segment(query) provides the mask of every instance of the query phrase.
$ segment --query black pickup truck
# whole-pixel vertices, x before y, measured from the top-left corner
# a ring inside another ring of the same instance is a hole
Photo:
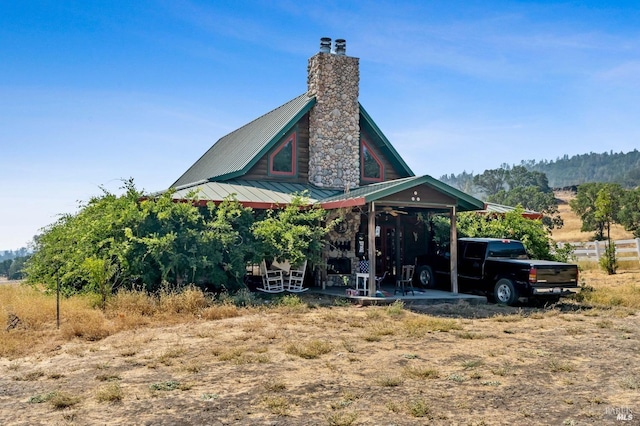
[[[520,241],[505,239],[481,238],[460,238],[458,242],[458,283],[461,292],[480,292],[492,297],[497,303],[513,305],[522,297],[531,298],[545,298],[549,300],[557,300],[562,296],[578,291],[578,270],[577,265],[551,261],[529,259],[524,246]],[[417,256],[415,278],[419,284],[427,288],[434,288],[439,282],[448,287],[450,281],[450,256],[448,252]]]

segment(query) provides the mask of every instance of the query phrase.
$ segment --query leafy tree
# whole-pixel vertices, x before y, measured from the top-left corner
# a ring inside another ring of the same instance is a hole
[[[480,175],[474,176],[473,181],[474,185],[478,186],[486,196],[491,196],[496,194],[500,191],[505,189],[506,179],[506,170],[502,167],[497,169],[486,170]]]
[[[7,259],[0,262],[0,276],[8,276],[9,272],[9,270],[13,261],[12,259]]]
[[[549,186],[547,177],[544,173],[537,171],[531,171],[523,166],[514,166],[514,167],[506,169],[505,180],[510,189],[512,190],[519,187],[533,187],[538,188],[540,192],[547,193],[552,193],[553,191]]]
[[[320,263],[325,236],[332,224],[322,226],[326,217],[326,211],[318,206],[308,207],[308,200],[304,194],[293,197],[292,202],[283,209],[275,210],[269,210],[265,219],[255,223],[252,229],[259,243],[259,252],[267,259],[287,260],[293,265],[301,264],[306,258],[312,265]]]
[[[468,194],[473,194],[474,190],[473,186],[474,174],[465,171],[458,175],[453,174],[440,176],[439,180],[464,192]]]
[[[103,196],[93,197],[75,214],[63,215],[40,235],[35,237],[35,251],[26,268],[28,281],[47,283],[52,289],[59,277],[63,293],[72,293],[90,288],[90,276],[84,265],[85,260],[94,257],[101,259],[114,260],[121,268],[125,268],[135,254],[131,252],[131,244],[125,233],[127,228],[136,228],[142,219],[138,208],[139,202],[143,194],[136,190],[132,181],[127,181],[123,187],[126,191],[124,195],[118,197],[103,189]],[[129,274],[127,278],[134,280],[136,274]]]
[[[522,241],[530,256],[537,259],[560,260],[554,253],[558,249],[555,243],[550,237],[541,220],[534,220],[523,217],[523,209],[519,207],[503,215],[480,215],[474,212],[466,212],[459,215],[457,222],[459,235],[469,237],[485,237],[514,239]]]
[[[615,274],[617,269],[617,262],[615,250],[615,246],[612,242],[610,236],[611,225],[616,222],[616,213],[618,212],[620,203],[619,194],[612,190],[610,183],[598,192],[595,203],[595,211],[594,213],[596,221],[603,223],[607,234],[607,244],[604,256],[600,260],[600,264],[608,274]]]
[[[252,257],[254,245],[250,228],[253,218],[251,209],[242,208],[235,199],[225,200],[220,206],[210,205],[199,208],[195,192],[187,202],[174,202],[171,190],[156,197],[144,196],[129,180],[124,183],[125,194],[117,196],[104,190],[101,196],[93,198],[74,215],[64,215],[35,238],[35,252],[26,269],[30,283],[47,283],[53,289],[59,276],[63,291],[68,294],[80,291],[97,291],[107,293],[118,286],[141,287],[151,291],[158,289],[165,282],[179,287],[187,283],[233,290],[241,287],[247,258]]]
[[[106,307],[107,298],[112,292],[114,280],[113,278],[117,271],[116,265],[109,259],[100,259],[95,256],[85,259],[82,266],[87,274],[88,284],[89,285],[88,290],[95,292],[101,295],[101,309],[104,311]]]
[[[558,205],[553,192],[544,192],[537,186],[519,186],[508,190],[502,190],[496,194],[487,198],[487,201],[512,206],[520,206],[528,210],[532,210],[543,214],[542,222],[549,230],[562,228],[563,221],[559,214]]]
[[[257,219],[256,213],[250,208],[243,207],[238,200],[232,197],[225,200],[217,206],[210,203],[207,208],[209,219],[206,224],[207,234],[206,241],[217,241],[221,244],[220,263],[222,267],[212,271],[219,274],[221,268],[224,273],[223,281],[228,283],[227,289],[232,290],[243,285],[243,281],[246,274],[246,266],[248,262],[258,262],[262,257],[258,250],[258,242],[252,230],[253,225]],[[206,256],[202,261],[206,263],[210,261]],[[208,256],[216,255],[212,253]]]
[[[620,208],[620,200],[623,193],[623,189],[619,184],[597,183],[587,183],[579,186],[576,196],[570,203],[571,209],[580,217],[582,222],[581,231],[586,232],[591,231],[595,231],[594,238],[599,241],[604,240],[605,223],[602,215],[596,214],[597,209],[596,202],[599,192],[603,190],[611,194],[612,200],[615,206],[614,213]]]
[[[620,209],[618,213],[618,222],[624,226],[625,230],[633,232],[634,237],[640,238],[640,187],[635,189],[626,191],[625,192],[622,197]]]
[[[23,271],[25,263],[28,260],[29,256],[17,256],[19,257],[10,258],[0,262],[0,276],[6,276],[8,280],[19,280],[23,278]]]

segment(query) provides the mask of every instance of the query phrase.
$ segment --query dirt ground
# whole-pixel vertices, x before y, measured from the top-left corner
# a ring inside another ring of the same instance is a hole
[[[313,303],[320,296],[306,295],[310,308],[304,306],[256,311],[244,316],[213,321],[200,320],[173,326],[125,331],[96,342],[76,340],[62,344],[42,342],[43,349],[28,357],[0,360],[0,424],[7,425],[181,425],[452,425],[569,425],[640,424],[640,315],[629,309],[590,309],[571,302],[554,306],[509,308],[496,306],[444,305],[405,307],[320,306]]]

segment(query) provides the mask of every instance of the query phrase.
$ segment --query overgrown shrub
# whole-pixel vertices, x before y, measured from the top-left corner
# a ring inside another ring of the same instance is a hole
[[[103,310],[112,291],[138,288],[150,292],[160,290],[165,282],[172,291],[178,291],[191,284],[204,289],[233,293],[245,287],[244,280],[247,262],[258,262],[264,258],[287,260],[294,264],[306,259],[312,264],[319,262],[326,229],[323,225],[326,211],[317,206],[309,207],[307,197],[294,196],[291,204],[281,209],[258,213],[244,207],[232,196],[217,205],[210,203],[203,207],[199,201],[197,192],[189,193],[183,203],[173,200],[174,190],[155,196],[146,195],[136,189],[130,180],[123,183],[124,195],[117,196],[103,189],[103,195],[91,198],[76,214],[64,215],[35,238],[35,252],[26,265],[27,280],[33,284],[45,284],[50,291],[54,291],[59,281],[64,296],[82,292],[95,292],[101,294]]]

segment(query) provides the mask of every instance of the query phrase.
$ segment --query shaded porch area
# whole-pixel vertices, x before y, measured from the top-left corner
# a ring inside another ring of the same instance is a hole
[[[418,263],[418,257],[435,252],[438,248],[437,242],[445,242],[450,253],[450,294],[458,294],[457,247],[457,233],[456,218],[458,212],[481,210],[486,207],[483,202],[429,176],[423,175],[365,185],[320,201],[322,207],[332,212],[330,217],[340,219],[339,225],[328,233],[328,247],[322,254],[327,266],[320,271],[320,278],[314,282],[325,290],[331,287],[341,287],[342,281],[353,281],[355,276],[369,275],[363,279],[368,287],[364,294],[375,295],[376,286],[381,281],[393,284],[398,281],[406,281],[401,272],[413,265],[414,275],[408,280],[431,288],[423,278],[425,266]],[[436,237],[434,222],[435,216],[447,216],[449,221],[445,235]]]

